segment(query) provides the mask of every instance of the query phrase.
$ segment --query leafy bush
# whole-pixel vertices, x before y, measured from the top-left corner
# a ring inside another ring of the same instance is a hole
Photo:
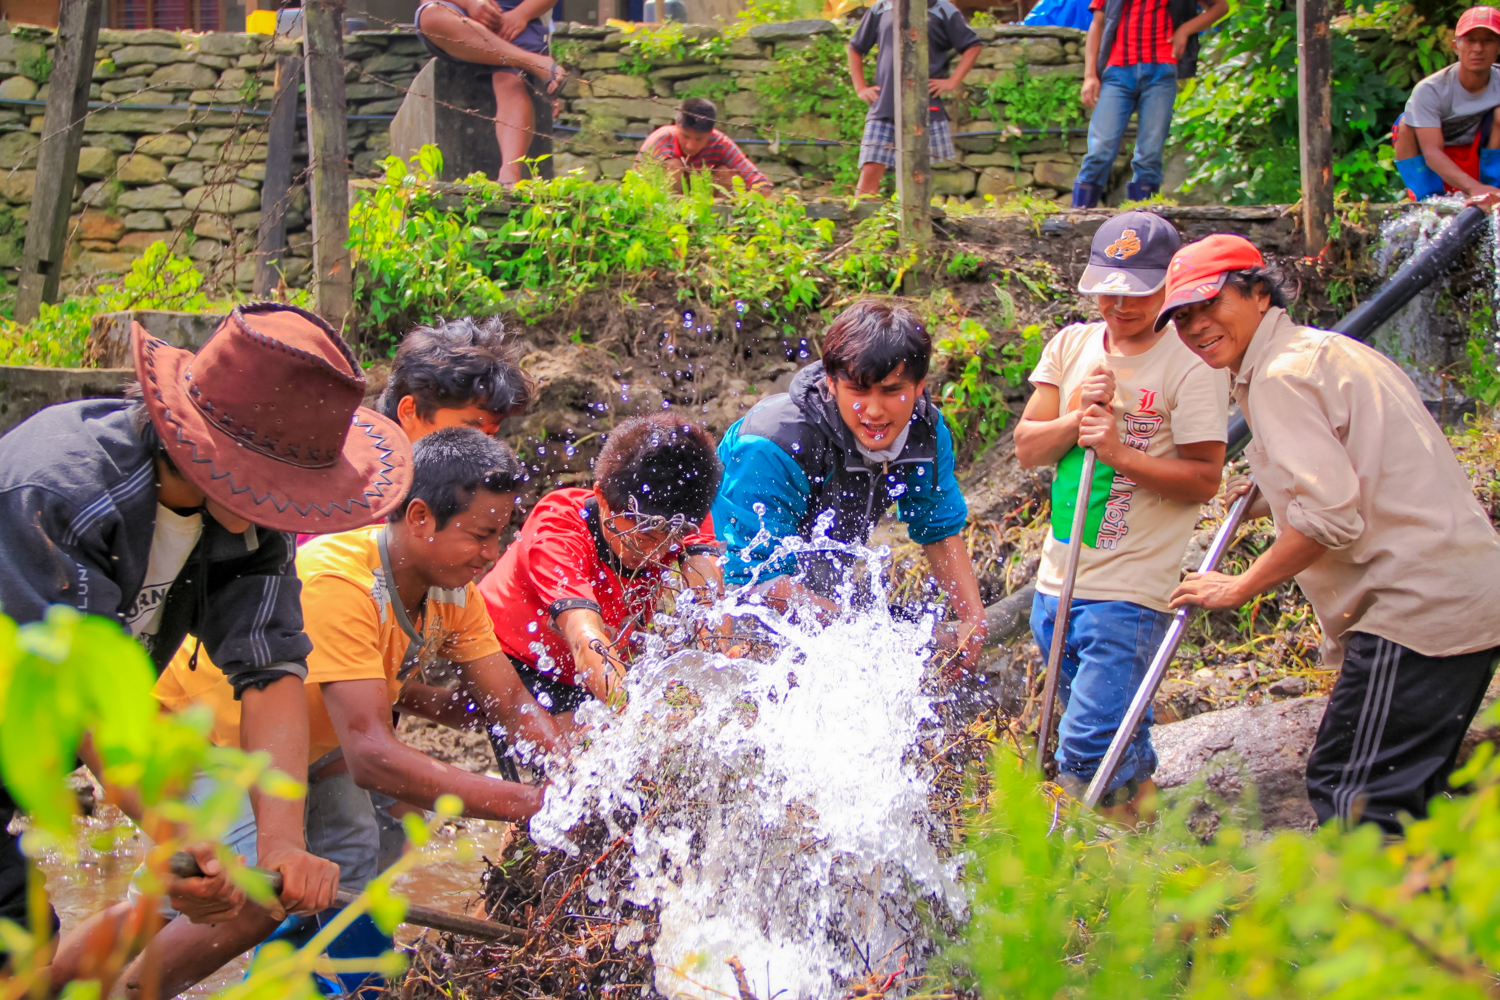
[[[440,193],[428,183],[441,165],[435,149],[426,146],[411,169],[394,157],[387,160],[387,177],[351,210],[351,244],[357,266],[356,301],[363,303],[366,330],[395,342],[413,325],[456,314],[485,315],[505,310],[531,320],[549,314],[608,282],[630,295],[650,281],[676,284],[678,299],[716,309],[738,304],[774,322],[789,323],[793,316],[813,310],[828,295],[890,290],[907,264],[894,253],[895,221],[888,210],[860,223],[849,243],[832,248],[833,222],[809,217],[802,201],[749,192],[718,202],[704,176],[692,178],[685,195],[668,194],[661,177],[630,171],[621,182],[589,182],[576,175],[522,182],[511,193],[481,176],[470,177],[459,195]],[[509,198],[508,215],[495,207]]]
[[[1098,826],[1092,816],[1050,798],[1011,752],[1001,751],[993,762],[994,794],[972,838],[974,905],[968,935],[950,956],[975,976],[984,996],[1011,1000],[1189,998],[1211,1000],[1233,996],[1383,1000],[1390,996],[1479,999],[1492,994],[1500,950],[1500,766],[1489,743],[1453,779],[1454,786],[1473,785],[1473,794],[1432,802],[1431,818],[1410,825],[1405,842],[1387,843],[1373,825],[1346,832],[1332,826],[1314,834],[1283,832],[1251,844],[1239,830],[1228,829],[1204,845],[1177,813],[1143,836],[1118,837]]]
[[[1027,67],[1021,63],[1013,73],[1004,74],[986,85],[970,87],[970,93],[978,101],[971,107],[974,116],[1025,128],[1068,128],[1086,121],[1078,80],[1066,74],[1031,75]]]
[[[1299,147],[1295,11],[1276,0],[1231,0],[1231,13],[1219,30],[1207,35],[1198,76],[1185,84],[1178,98],[1172,138],[1187,153],[1190,180],[1186,189],[1208,184],[1226,204],[1291,203],[1300,197],[1299,160],[1289,152]],[[1404,74],[1380,66],[1343,31],[1332,31],[1333,137],[1335,187],[1351,195],[1389,201],[1401,187],[1388,138],[1391,124],[1404,105],[1410,84],[1391,80]]]
[[[784,138],[819,138],[843,141],[844,146],[807,149],[808,162],[825,162],[831,167],[835,182],[851,188],[858,176],[858,155],[868,107],[854,91],[847,68],[847,38],[842,34],[817,35],[810,46],[778,55],[771,70],[757,75],[754,82],[764,111],[758,123],[767,137],[785,133]],[[873,79],[873,60],[867,60],[867,79]]]
[[[997,346],[990,331],[971,317],[959,321],[955,335],[938,338],[934,351],[940,362],[950,360],[961,365],[958,377],[944,383],[941,390],[942,409],[957,439],[969,442],[975,451],[982,450],[1001,436],[1014,415],[1004,391],[1021,387],[1039,359],[1044,342],[1041,327],[1034,323],[1021,330],[1017,340]]]
[[[153,309],[201,312],[230,310],[231,301],[211,301],[201,288],[203,277],[188,258],[172,254],[164,242],[155,242],[137,259],[118,285],[98,288],[93,294],[65,297],[57,304],[42,304],[37,321],[21,326],[8,319],[0,319],[0,363],[72,367],[80,365],[93,316],[103,313],[139,309]],[[294,302],[308,298],[306,291],[295,294]]]

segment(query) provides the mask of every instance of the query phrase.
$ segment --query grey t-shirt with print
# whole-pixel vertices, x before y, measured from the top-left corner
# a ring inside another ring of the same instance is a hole
[[[1466,145],[1474,140],[1484,113],[1500,106],[1500,65],[1492,66],[1488,85],[1478,94],[1469,93],[1460,82],[1459,65],[1455,63],[1420,81],[1413,90],[1406,105],[1403,121],[1414,128],[1442,128],[1444,145]]]
[[[878,45],[875,85],[880,89],[879,97],[870,107],[866,120],[894,120],[895,80],[895,47],[893,31],[894,7],[892,0],[880,0],[865,14],[848,45],[862,57]],[[947,65],[953,52],[961,52],[980,43],[980,39],[966,21],[961,11],[948,0],[929,0],[928,9],[929,53],[929,77],[933,79],[947,78]],[[942,121],[948,119],[939,101],[931,100],[929,120]]]

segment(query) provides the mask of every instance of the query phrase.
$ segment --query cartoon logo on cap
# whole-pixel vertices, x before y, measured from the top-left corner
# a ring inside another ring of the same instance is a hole
[[[1140,251],[1142,244],[1135,229],[1125,229],[1117,240],[1105,248],[1104,253],[1106,257],[1119,260],[1127,259]]]
[[[1091,292],[1095,293],[1127,293],[1133,291],[1128,279],[1122,271],[1111,271],[1103,281],[1095,285]]]

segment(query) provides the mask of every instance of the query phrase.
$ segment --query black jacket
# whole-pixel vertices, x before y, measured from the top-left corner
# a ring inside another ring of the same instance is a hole
[[[0,438],[0,610],[22,623],[41,619],[49,605],[61,604],[120,621],[144,581],[158,512],[154,461],[136,431],[129,401],[86,400],[47,407]],[[203,534],[169,591],[150,655],[160,671],[190,633],[202,640],[204,650],[233,683],[236,694],[288,674],[304,678],[311,643],[301,629],[300,586],[293,562],[295,538],[263,528],[253,528],[254,545],[205,516]]]

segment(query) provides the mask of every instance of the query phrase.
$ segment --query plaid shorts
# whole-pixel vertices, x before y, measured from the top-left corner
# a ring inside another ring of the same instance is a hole
[[[863,134],[860,153],[860,164],[872,162],[894,169],[895,165],[896,140],[894,122],[887,119],[868,119]],[[945,119],[929,120],[929,149],[931,160],[956,160],[956,150],[953,144],[950,121]]]

